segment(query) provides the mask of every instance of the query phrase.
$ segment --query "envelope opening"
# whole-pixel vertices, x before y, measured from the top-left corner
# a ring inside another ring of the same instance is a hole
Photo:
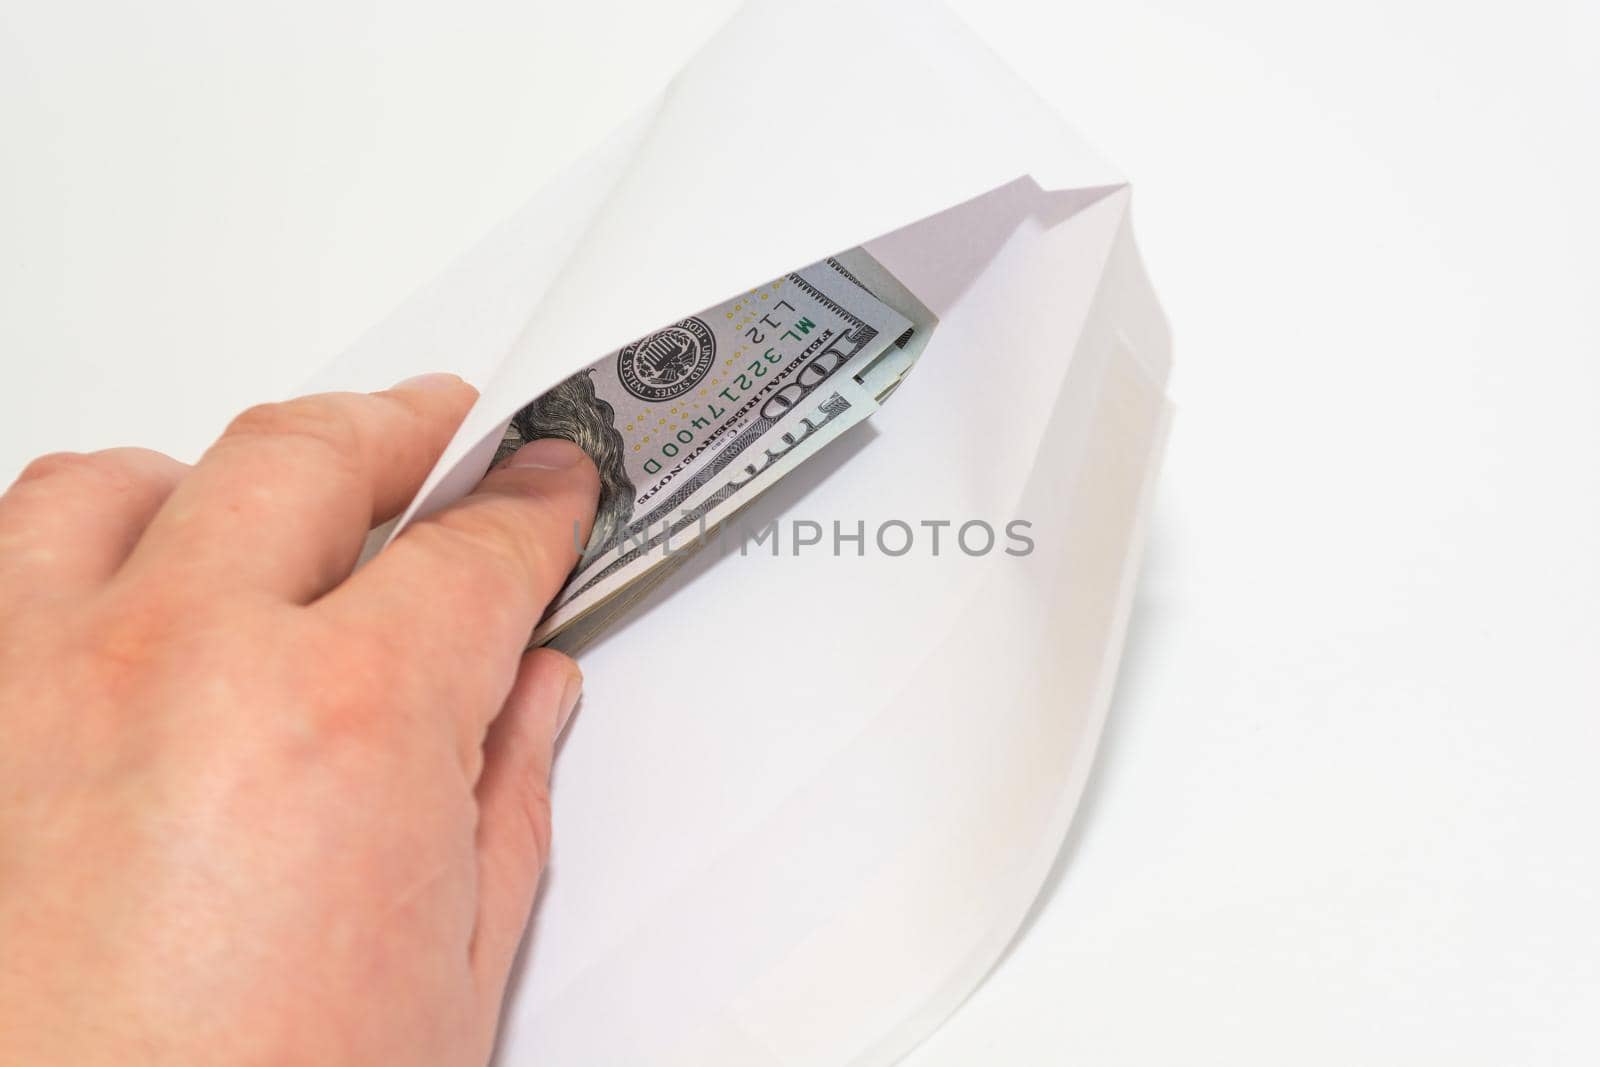
[[[495,451],[498,463],[531,439],[559,437],[583,447],[601,473],[601,491],[594,526],[578,563],[533,637],[540,644],[564,635],[561,648],[585,642],[769,487],[877,410],[907,380],[939,322],[928,306],[860,246],[750,288],[669,324],[587,365],[514,413]]]

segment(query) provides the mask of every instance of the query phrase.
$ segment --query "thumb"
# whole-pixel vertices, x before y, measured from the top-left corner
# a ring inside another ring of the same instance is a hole
[[[538,648],[524,654],[512,690],[484,741],[484,764],[476,789],[479,817],[477,833],[478,877],[478,912],[470,958],[490,1032],[497,1022],[504,986],[528,919],[538,879],[548,856],[551,833],[549,781],[556,736],[571,713],[581,691],[581,674],[574,660],[555,650]]]

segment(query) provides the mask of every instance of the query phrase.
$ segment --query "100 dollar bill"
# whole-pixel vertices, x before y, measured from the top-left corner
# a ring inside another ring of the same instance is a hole
[[[575,570],[534,637],[545,641],[668,560],[689,526],[703,534],[828,442],[871,413],[915,361],[935,320],[929,312],[859,248],[785,276],[657,331],[588,366],[514,415],[500,450],[505,455],[527,440],[561,436],[582,446],[600,470],[602,486],[593,533]],[[880,291],[896,302],[896,308],[878,297]]]
[[[712,531],[806,459],[877,410],[877,403],[853,380],[840,383],[815,411],[805,414],[773,440],[741,453],[718,477],[660,522],[623,539],[569,581],[534,634],[535,642],[542,642],[625,590],[650,570],[699,548]]]

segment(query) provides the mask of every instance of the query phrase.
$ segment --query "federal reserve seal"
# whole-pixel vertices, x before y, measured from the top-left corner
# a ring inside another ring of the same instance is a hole
[[[629,393],[647,401],[669,401],[687,394],[705,377],[714,362],[715,342],[711,329],[699,318],[691,317],[647,336],[621,349],[618,355],[618,376]]]

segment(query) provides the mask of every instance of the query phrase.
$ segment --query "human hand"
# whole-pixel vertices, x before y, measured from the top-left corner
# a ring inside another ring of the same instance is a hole
[[[317,396],[247,411],[192,469],[155,453],[126,449],[37,460],[0,500],[0,1064],[469,1065],[487,1060],[504,988],[550,839],[547,781],[555,736],[580,691],[577,666],[559,652],[523,649],[533,626],[577,559],[599,493],[595,468],[575,445],[551,440],[529,444],[459,504],[413,525],[370,563],[351,575],[367,529],[398,512],[416,491],[476,394],[457,378],[431,375],[378,394]]]

